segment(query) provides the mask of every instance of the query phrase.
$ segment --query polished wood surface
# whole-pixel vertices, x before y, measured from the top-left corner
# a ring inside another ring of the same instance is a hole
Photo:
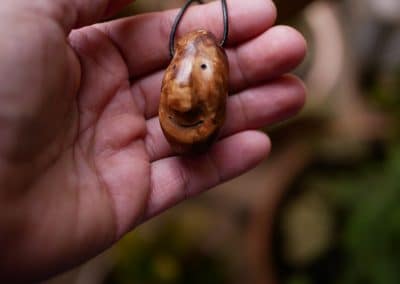
[[[228,94],[229,64],[225,52],[219,45],[213,34],[204,30],[198,30],[187,34],[176,42],[175,55],[166,71],[163,81],[159,111],[160,124],[167,139],[176,153],[194,153],[206,150],[218,136],[218,132],[225,120],[226,101]]]

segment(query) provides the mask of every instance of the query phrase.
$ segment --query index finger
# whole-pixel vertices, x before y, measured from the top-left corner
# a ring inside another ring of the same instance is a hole
[[[159,12],[141,15],[114,21],[96,26],[104,31],[118,48],[127,64],[129,71],[130,77],[140,77],[158,70],[166,66],[169,60],[169,56],[168,43],[172,25],[178,10],[168,10],[170,11]],[[276,17],[276,9],[272,1],[268,0],[254,0],[250,1],[236,0],[228,1],[230,32],[228,39],[228,45],[235,45],[255,37],[262,33],[274,24]],[[223,30],[222,14],[220,1],[215,1],[208,4],[193,6],[188,10],[183,19],[178,30],[177,37],[189,31],[202,28],[213,32],[218,38],[222,36]]]
[[[15,1],[17,5],[21,5],[20,10],[26,9],[28,11],[35,13],[42,13],[58,22],[65,32],[68,35],[72,29],[76,29],[84,26],[93,24],[100,20],[110,16],[114,14],[125,6],[134,1],[135,0],[80,0],[76,1],[66,0],[61,0],[57,1],[51,0],[45,0],[41,1]]]

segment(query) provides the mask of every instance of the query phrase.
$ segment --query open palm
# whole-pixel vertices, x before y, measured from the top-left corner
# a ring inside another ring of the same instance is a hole
[[[163,70],[169,62],[168,37],[176,11],[148,14],[95,25],[86,26],[113,13],[129,1],[123,0],[87,0],[75,1],[59,0],[27,1],[3,0],[0,6],[0,63],[0,205],[3,209],[0,219],[0,279],[39,279],[69,268],[101,252],[140,223],[179,202],[246,171],[263,159],[269,151],[269,140],[265,135],[248,129],[256,129],[284,119],[296,113],[304,103],[304,88],[298,79],[285,74],[297,65],[305,55],[304,38],[291,28],[280,26],[272,27],[276,14],[271,0],[229,1],[231,30],[227,51],[231,67],[230,87],[232,96],[228,100],[226,124],[223,128],[221,138],[207,153],[196,157],[182,157],[174,156],[162,133],[157,116],[160,89]],[[181,26],[180,34],[199,28],[206,28],[218,35],[222,34],[222,22],[219,2],[190,8]]]

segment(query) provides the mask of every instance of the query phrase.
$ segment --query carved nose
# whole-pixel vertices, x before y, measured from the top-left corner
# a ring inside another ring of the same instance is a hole
[[[193,96],[189,87],[181,87],[174,90],[174,92],[169,95],[168,100],[168,104],[171,109],[177,112],[184,113],[186,113],[190,111],[194,107],[195,103],[193,97],[195,96]]]

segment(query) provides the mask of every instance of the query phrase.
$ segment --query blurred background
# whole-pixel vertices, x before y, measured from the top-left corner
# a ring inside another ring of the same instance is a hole
[[[149,284],[212,283],[299,284],[328,283],[399,284],[400,277],[400,0],[338,0],[334,1],[288,0],[277,0],[279,23],[291,25],[302,31],[309,43],[308,59],[295,72],[305,80],[308,90],[308,102],[303,112],[293,120],[264,130],[270,134],[274,145],[271,157],[251,172],[181,205],[132,232],[113,248],[91,262],[48,283],[105,284]],[[180,7],[184,1],[168,0],[137,0],[122,15]]]

